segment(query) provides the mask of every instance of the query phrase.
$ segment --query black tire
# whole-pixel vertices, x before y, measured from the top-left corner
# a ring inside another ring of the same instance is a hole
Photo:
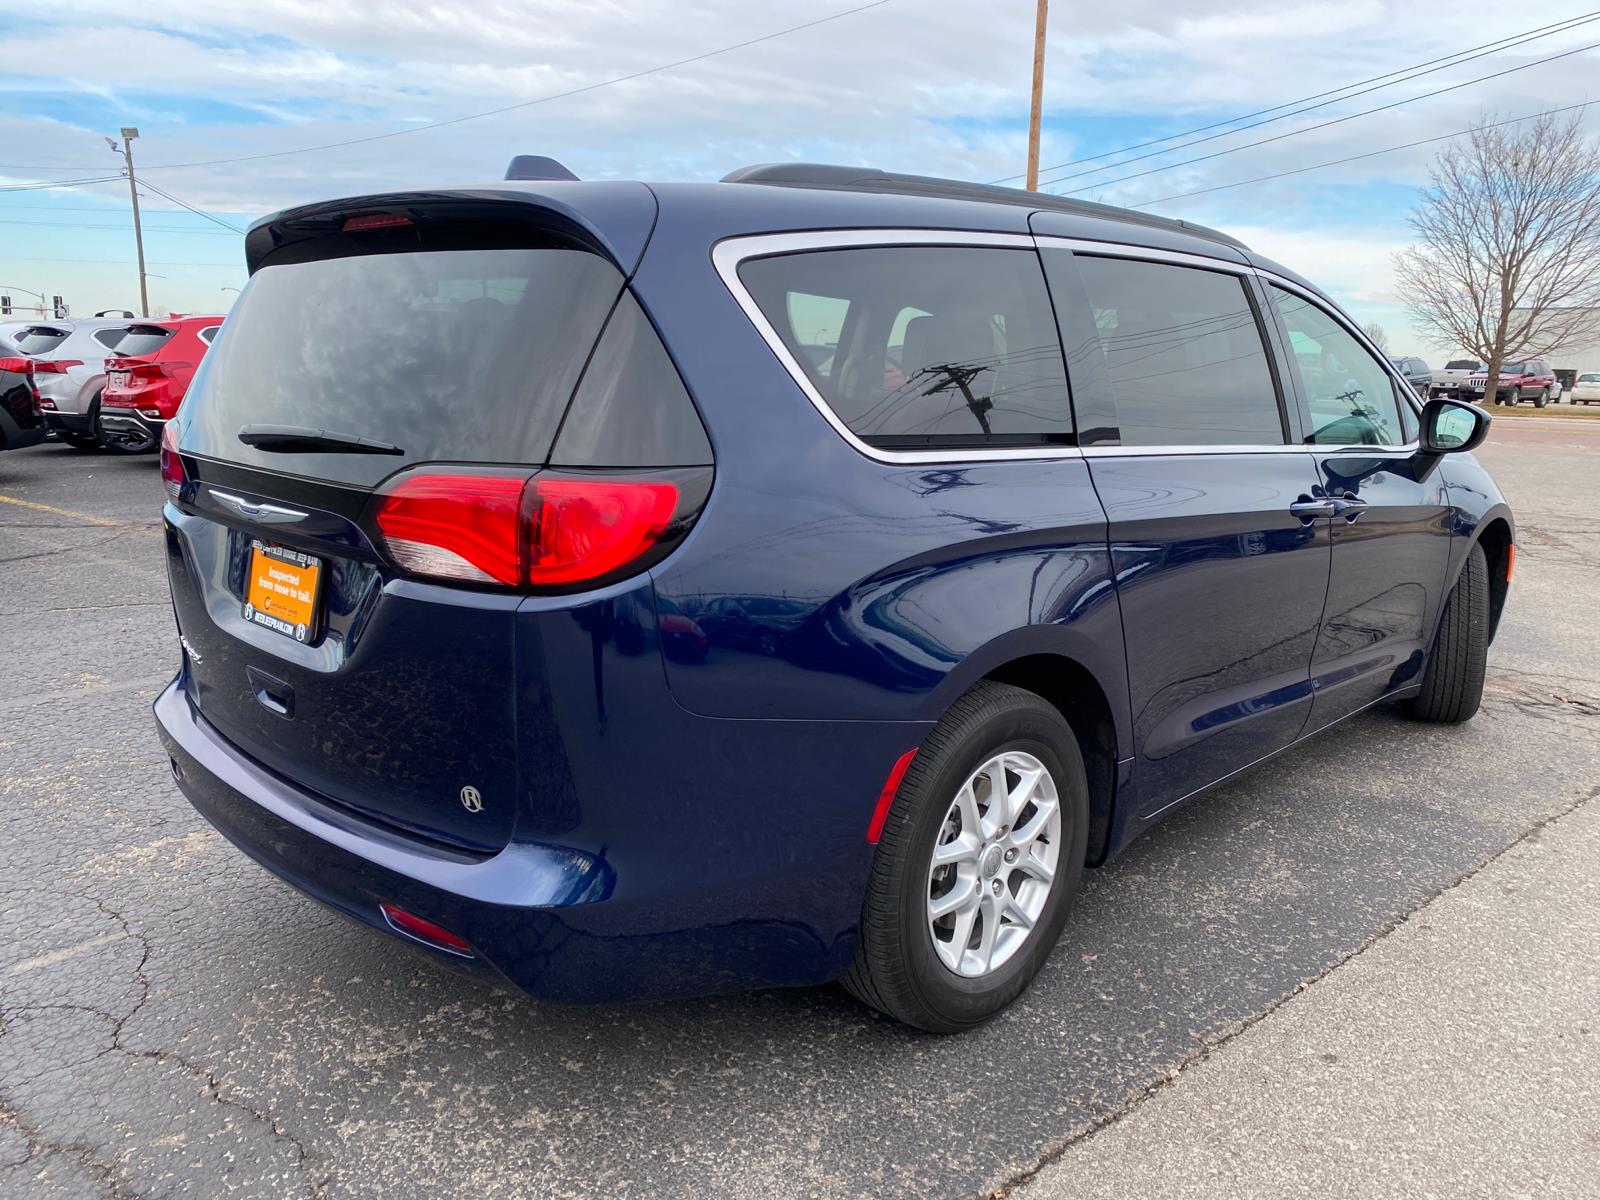
[[[1418,720],[1457,724],[1470,719],[1479,709],[1484,683],[1489,627],[1489,588],[1487,560],[1481,546],[1475,544],[1447,600],[1425,672],[1421,693],[1406,702],[1407,711]]]
[[[92,450],[99,447],[99,440],[95,435],[58,430],[57,435],[64,443],[78,450]]]
[[[855,998],[907,1024],[934,1033],[956,1033],[978,1026],[998,1013],[1022,993],[1045,963],[1066,921],[1083,872],[1089,811],[1085,769],[1075,737],[1057,709],[1034,693],[1005,684],[983,682],[955,701],[919,748],[899,787],[881,834],[864,905],[854,963],[842,983]],[[1007,961],[982,978],[968,978],[951,971],[937,955],[927,920],[928,868],[949,807],[969,776],[994,754],[1007,749],[1025,750],[1043,762],[1055,782],[1062,816],[1061,839],[1054,883],[1030,935]]]
[[[1549,389],[1547,388],[1542,390],[1538,395],[1534,397],[1534,402],[1537,409],[1541,409],[1545,407],[1549,401]]]

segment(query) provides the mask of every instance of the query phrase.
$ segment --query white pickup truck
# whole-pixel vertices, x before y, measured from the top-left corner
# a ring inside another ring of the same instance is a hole
[[[1444,396],[1458,398],[1461,387],[1471,375],[1484,373],[1486,369],[1485,364],[1471,359],[1450,360],[1442,369],[1437,369],[1432,372],[1428,393],[1430,397]]]

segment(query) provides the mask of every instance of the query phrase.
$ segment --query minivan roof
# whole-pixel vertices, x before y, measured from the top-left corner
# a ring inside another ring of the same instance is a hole
[[[499,180],[482,184],[351,196],[282,210],[252,223],[246,235],[246,258],[252,273],[279,247],[306,235],[294,226],[323,225],[335,214],[403,210],[414,205],[468,202],[522,203],[545,208],[570,226],[578,226],[630,276],[657,225],[671,225],[715,241],[724,237],[835,228],[944,228],[1029,233],[1035,214],[1055,234],[1088,240],[1120,242],[1250,263],[1283,276],[1320,295],[1326,294],[1295,272],[1248,249],[1241,241],[1205,226],[1128,209],[1016,189],[858,168],[805,164],[776,164],[739,169],[722,182],[648,184],[632,181]]]

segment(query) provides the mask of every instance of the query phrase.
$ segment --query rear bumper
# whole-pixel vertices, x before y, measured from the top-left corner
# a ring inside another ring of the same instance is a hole
[[[74,413],[51,410],[45,410],[43,415],[47,427],[54,431],[89,435],[95,433],[95,418],[93,414],[85,413]]]
[[[853,764],[882,758],[914,733],[902,723],[853,723],[866,744],[844,745],[825,768],[839,786],[861,794],[859,823],[803,846],[783,829],[789,817],[756,813],[730,833],[748,860],[770,864],[754,877],[728,875],[729,848],[709,829],[705,861],[682,861],[625,829],[595,852],[515,837],[500,853],[479,859],[398,836],[267,771],[208,724],[190,702],[181,674],[154,702],[155,717],[179,787],[202,816],[255,861],[310,896],[368,925],[400,937],[380,913],[379,904],[397,905],[466,939],[475,952],[469,960],[432,949],[444,965],[495,974],[543,1000],[596,1003],[825,982],[848,970],[873,850],[863,833],[878,786]],[[736,726],[741,741],[793,740],[798,722],[724,721],[684,716],[684,722],[704,728]],[[633,798],[642,809],[670,822],[675,797],[647,792]],[[689,758],[714,752],[714,737],[686,738],[676,737]],[[815,774],[797,766],[804,787],[816,786]],[[730,798],[747,809],[761,797]],[[758,744],[751,754],[770,758],[771,750]]]
[[[104,401],[99,414],[99,427],[107,436],[124,438],[147,439],[153,444],[159,443],[166,421],[162,419],[148,417],[136,409],[107,407]]]

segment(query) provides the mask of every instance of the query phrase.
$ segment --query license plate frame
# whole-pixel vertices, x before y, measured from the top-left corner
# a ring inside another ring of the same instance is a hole
[[[324,570],[325,563],[316,556],[252,538],[246,564],[245,593],[240,615],[249,623],[304,644],[312,643],[319,631]]]
[[[126,370],[115,370],[107,373],[108,387],[120,389],[127,389],[131,379],[131,372]]]

